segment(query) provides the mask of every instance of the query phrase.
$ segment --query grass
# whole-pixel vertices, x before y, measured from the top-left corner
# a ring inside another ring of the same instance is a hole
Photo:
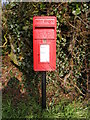
[[[36,104],[38,103],[33,98],[29,96],[30,97],[26,100],[20,100],[17,104],[16,102],[13,106],[12,99],[7,96],[7,97],[4,101],[2,105],[2,117],[5,118],[26,118],[28,119],[35,118],[33,119],[38,118],[51,118],[53,119],[62,118],[75,119],[73,118],[81,119],[79,118],[83,119],[87,119],[85,120],[89,119],[90,115],[89,117],[88,111],[90,108],[89,109],[88,105],[82,105],[84,104],[80,101],[74,101],[70,102],[69,100],[63,99],[60,101],[58,105],[54,106],[47,107],[45,111],[44,109],[42,112],[41,106],[40,104]]]

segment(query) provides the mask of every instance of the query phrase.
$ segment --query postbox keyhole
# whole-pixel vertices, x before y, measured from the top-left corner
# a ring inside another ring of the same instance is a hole
[[[46,43],[47,42],[45,38],[43,41],[43,43]]]

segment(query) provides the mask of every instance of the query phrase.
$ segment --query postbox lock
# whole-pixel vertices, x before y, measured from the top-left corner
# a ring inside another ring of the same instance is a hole
[[[43,43],[46,43],[48,41],[45,39],[44,38]]]

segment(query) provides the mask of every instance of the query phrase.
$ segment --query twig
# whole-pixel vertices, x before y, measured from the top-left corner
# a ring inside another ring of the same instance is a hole
[[[76,85],[74,83],[74,87],[76,87],[80,93],[84,96],[86,95],[80,90],[80,88]]]
[[[7,37],[6,39],[7,31],[5,35],[4,34],[5,43],[1,46],[0,47],[1,48],[5,47],[5,46],[7,43]]]
[[[78,28],[77,28],[71,24],[71,23],[67,21],[70,26],[78,30]]]
[[[64,81],[64,87],[66,85],[66,81],[70,76],[72,71],[70,71],[66,76],[65,74]]]
[[[85,26],[90,26],[82,20],[79,16],[75,16],[75,19],[78,18],[83,22],[83,24],[87,25]]]

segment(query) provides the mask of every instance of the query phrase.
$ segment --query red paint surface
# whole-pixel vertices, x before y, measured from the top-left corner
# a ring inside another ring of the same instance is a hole
[[[54,71],[56,68],[56,17],[52,16],[37,16],[33,17],[33,63],[34,71]],[[40,62],[40,45],[49,45],[49,62]]]

